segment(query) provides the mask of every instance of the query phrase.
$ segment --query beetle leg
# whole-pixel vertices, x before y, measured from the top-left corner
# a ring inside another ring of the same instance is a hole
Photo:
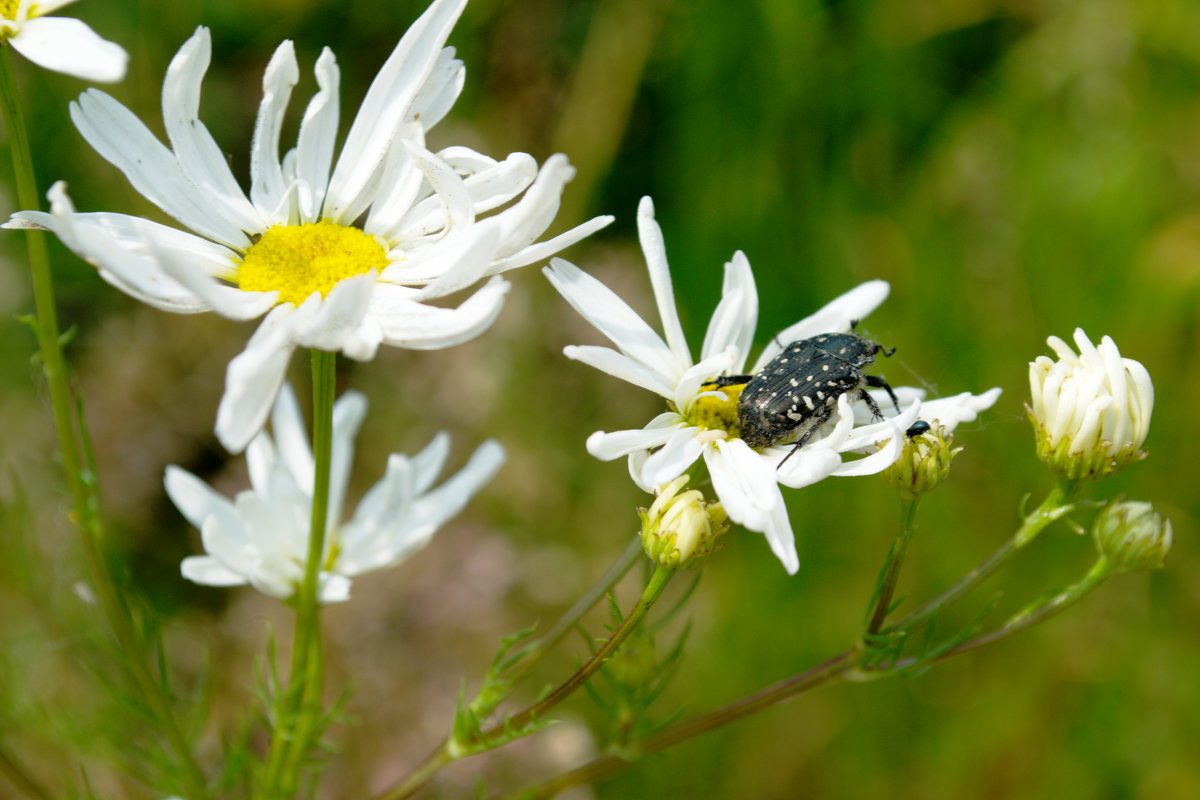
[[[804,421],[809,424],[808,428],[794,444],[792,448],[779,463],[776,468],[778,470],[794,454],[803,447],[818,429],[828,421],[832,414],[833,408],[832,406],[827,405],[820,408],[811,416]]]
[[[875,388],[884,388],[894,405],[898,414],[901,413],[898,403],[898,400],[892,388],[883,377],[879,376],[867,375],[865,378],[866,385]],[[881,419],[882,417],[877,406],[864,390],[862,396],[872,410],[874,416]]]
[[[860,389],[859,392],[860,397],[866,404],[870,410],[872,415],[872,419],[883,420],[883,416],[878,405],[872,396],[864,389]]]
[[[710,386],[714,385],[719,387],[723,387],[747,383],[755,376],[751,375],[733,375],[731,376],[720,376],[701,385],[704,386]]]

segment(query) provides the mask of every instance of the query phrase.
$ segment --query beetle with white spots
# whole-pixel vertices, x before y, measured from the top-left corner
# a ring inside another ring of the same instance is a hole
[[[788,457],[806,443],[830,418],[841,395],[855,393],[865,402],[875,418],[882,419],[880,408],[866,388],[883,388],[899,411],[896,395],[883,377],[864,374],[863,369],[874,362],[878,353],[890,356],[894,351],[884,351],[879,344],[853,332],[824,334],[789,344],[757,374],[724,376],[713,382],[720,387],[746,383],[738,401],[737,415],[741,438],[753,448],[767,447],[794,436],[795,445]]]

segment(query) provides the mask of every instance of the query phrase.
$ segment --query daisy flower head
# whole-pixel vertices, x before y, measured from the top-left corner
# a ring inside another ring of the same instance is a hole
[[[902,411],[877,402],[887,420],[876,419],[857,392],[841,394],[829,423],[813,433],[798,450],[788,439],[755,450],[740,437],[736,404],[743,385],[719,386],[713,383],[717,377],[757,373],[790,343],[832,332],[847,332],[886,298],[889,288],[884,281],[871,281],[858,286],[773,337],[749,369],[745,370],[757,323],[758,297],[749,262],[740,250],[726,265],[722,295],[709,323],[697,361],[693,360],[676,308],[661,229],[655,221],[652,200],[643,197],[638,212],[638,230],[663,331],[659,333],[602,283],[563,260],[555,259],[545,273],[568,302],[617,347],[568,346],[565,355],[664,397],[668,409],[640,429],[593,433],[586,442],[590,454],[605,461],[627,456],[631,475],[636,484],[649,493],[678,477],[702,458],[725,512],[732,521],[765,535],[771,549],[789,573],[796,573],[800,564],[780,485],[799,489],[828,477],[874,474],[888,467],[901,453],[902,432],[919,417],[923,390],[904,387],[895,389]],[[949,403],[941,413],[947,418],[970,416]]]
[[[237,321],[266,315],[244,351],[230,362],[216,424],[217,437],[231,452],[240,452],[264,424],[296,346],[338,352],[359,360],[371,360],[380,344],[434,350],[466,341],[484,331],[498,314],[509,284],[498,273],[546,258],[609,223],[601,216],[547,241],[535,243],[551,223],[574,170],[560,153],[539,167],[531,156],[518,152],[499,162],[465,147],[448,147],[435,154],[425,147],[425,132],[449,110],[463,86],[464,66],[444,44],[466,0],[436,0],[401,39],[371,85],[335,159],[338,124],[338,66],[330,50],[322,51],[315,68],[318,90],[306,107],[295,147],[279,158],[279,138],[288,99],[300,75],[291,41],[283,42],[268,63],[252,146],[249,194],[242,190],[198,114],[201,86],[211,55],[209,31],[200,27],[173,58],[163,84],[163,116],[170,147],[165,146],[129,110],[98,89],[86,91],[71,107],[71,116],[86,141],[127,176],[135,188],[189,231],[114,212],[76,213],[63,183],[50,189],[51,212],[16,212],[4,227],[49,229],[121,291],[158,308],[177,313],[213,311]],[[490,278],[455,308],[430,303]]]
[[[129,55],[120,45],[103,39],[82,21],[72,18],[44,16],[75,0],[3,0],[0,4],[0,39],[32,62],[49,70],[96,82],[118,82],[125,77]]]
[[[181,566],[182,576],[196,583],[217,586],[251,585],[268,596],[284,599],[292,597],[303,582],[310,534],[314,460],[296,397],[287,383],[278,394],[270,421],[274,435],[260,431],[246,452],[251,487],[230,501],[192,474],[174,465],[167,468],[164,487],[181,513],[201,532],[206,555],[185,558]],[[491,440],[479,447],[462,470],[434,489],[433,484],[444,467],[449,451],[449,436],[443,431],[417,456],[390,455],[385,476],[364,495],[351,519],[340,522],[353,455],[355,438],[367,410],[366,399],[353,390],[343,395],[334,406],[330,490],[324,552],[318,584],[318,599],[324,604],[348,600],[353,576],[397,564],[424,546],[440,526],[459,512],[476,492],[494,476],[504,459],[503,447]]]
[[[1058,357],[1057,361],[1042,355],[1030,364],[1031,403],[1028,414],[1035,427],[1038,455],[1047,465],[1069,479],[1101,479],[1118,471],[1129,463],[1147,457],[1141,447],[1147,435],[1154,405],[1154,389],[1149,373],[1140,362],[1122,357],[1114,341],[1107,335],[1095,346],[1082,329],[1076,328],[1073,338],[1079,354],[1059,337],[1051,336],[1047,341]]]

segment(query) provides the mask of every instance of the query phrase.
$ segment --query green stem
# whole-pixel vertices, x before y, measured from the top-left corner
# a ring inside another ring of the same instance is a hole
[[[878,632],[888,614],[900,571],[905,557],[907,548],[915,531],[915,520],[918,497],[905,497],[902,502],[900,530],[891,547],[884,567],[877,585],[876,594],[872,602],[873,608],[866,629],[868,635]]]
[[[833,683],[855,667],[857,655],[855,650],[849,650],[802,673],[783,680],[716,710],[676,724],[633,745],[639,758],[663,750],[763,710],[795,695]],[[542,800],[574,786],[591,784],[622,772],[634,763],[631,759],[608,754],[551,780],[516,793],[512,798],[526,800]]]
[[[641,540],[634,536],[625,550],[609,568],[544,635],[531,645],[521,659],[502,677],[514,684],[522,678],[568,633],[577,625],[580,619],[616,585],[638,559],[643,551]]]
[[[1012,636],[1066,610],[1098,587],[1116,572],[1114,567],[1107,559],[1099,558],[1081,580],[1046,600],[1038,602],[1015,614],[996,630],[962,643],[943,654],[934,660],[942,660],[981,648]]]
[[[26,229],[26,237],[37,319],[36,328],[45,375],[47,380],[62,462],[76,513],[82,515],[89,507],[85,486],[81,475],[79,450],[72,418],[70,393],[58,327],[52,277],[44,231]],[[6,128],[9,134],[18,202],[21,207],[28,209],[40,208],[27,130],[16,85],[10,47],[5,43],[0,49],[0,100]]]
[[[659,598],[675,572],[659,566],[650,578],[637,604],[590,659],[563,683],[537,703],[507,718],[503,722],[484,732],[480,742],[456,743],[449,737],[420,765],[403,780],[375,798],[375,800],[402,800],[415,794],[443,767],[466,756],[485,751],[504,742],[513,731],[518,731],[543,717],[546,712],[584,685],[588,679],[608,661]],[[620,567],[629,557],[628,550],[604,578],[612,576],[614,583],[628,566]],[[578,602],[572,611],[581,607]]]
[[[633,749],[637,758],[643,758],[765,709],[791,697],[853,676],[863,666],[858,662],[865,654],[854,648],[838,655],[822,664],[756,692],[719,709],[676,724],[636,744]],[[1111,564],[1101,557],[1080,581],[1063,591],[1016,614],[998,629],[946,651],[929,662],[941,662],[997,642],[1061,613],[1098,587],[1116,571]],[[568,788],[595,783],[620,773],[634,763],[633,757],[607,755],[550,780],[512,794],[512,800],[545,800]],[[904,660],[870,670],[899,674],[916,663],[916,659]]]
[[[1024,518],[1022,525],[1010,540],[952,586],[888,628],[889,631],[912,630],[923,624],[985,580],[1006,564],[1039,535],[1050,524],[1071,511],[1075,506],[1070,502],[1079,486],[1079,481],[1060,480],[1039,507]]]
[[[148,661],[149,653],[137,631],[129,605],[119,590],[102,552],[104,529],[100,516],[95,475],[85,475],[81,465],[81,444],[75,427],[70,390],[58,326],[50,265],[44,231],[26,230],[37,321],[35,327],[49,391],[61,458],[73,504],[72,518],[81,530],[85,555],[92,572],[98,596],[121,650],[129,656],[124,662],[138,688],[163,727],[167,742],[182,768],[182,782],[190,800],[207,796],[206,782],[177,719],[169,697]],[[27,130],[16,86],[10,46],[0,46],[0,107],[9,135],[19,205],[32,209],[40,208]]]
[[[304,577],[296,598],[296,618],[289,679],[283,702],[278,705],[263,791],[266,798],[291,796],[299,782],[299,768],[311,746],[311,740],[319,725],[323,687],[323,665],[320,634],[319,577],[323,563],[328,506],[332,443],[332,420],[336,386],[335,377],[336,353],[313,349],[311,353],[313,388],[313,426],[314,484],[309,538]]]
[[[545,713],[576,691],[613,656],[618,648],[637,626],[660,596],[674,574],[674,570],[658,566],[648,582],[639,601],[614,632],[583,666],[544,698],[528,708],[517,713],[483,734],[485,744],[503,740],[509,731],[518,730],[542,718]]]

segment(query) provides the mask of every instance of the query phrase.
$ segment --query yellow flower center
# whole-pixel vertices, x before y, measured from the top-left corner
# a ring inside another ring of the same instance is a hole
[[[741,434],[737,422],[737,403],[745,384],[740,384],[724,387],[704,387],[705,393],[696,398],[686,416],[688,423],[706,430],[723,430],[733,437],[737,437]]]
[[[0,17],[6,19],[16,21],[18,11],[20,5],[19,0],[0,0]]]
[[[245,291],[280,291],[279,302],[299,305],[316,291],[324,298],[340,280],[374,270],[382,270],[388,263],[386,250],[376,240],[359,229],[321,221],[296,226],[278,225],[267,230],[249,250],[237,270],[236,284]]]

